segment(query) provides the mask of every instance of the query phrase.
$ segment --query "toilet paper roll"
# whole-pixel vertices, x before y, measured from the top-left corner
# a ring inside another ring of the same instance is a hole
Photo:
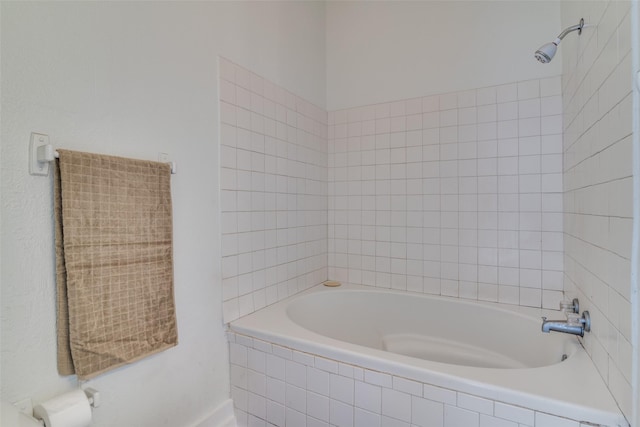
[[[61,395],[37,405],[34,408],[34,416],[44,421],[46,427],[86,427],[90,425],[92,416],[90,404],[83,390],[78,389]]]

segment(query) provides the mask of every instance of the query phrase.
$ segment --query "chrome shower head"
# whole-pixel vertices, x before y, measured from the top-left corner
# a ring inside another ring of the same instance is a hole
[[[557,49],[557,44],[554,42],[550,42],[540,47],[535,53],[535,58],[541,63],[545,64],[550,62],[553,58],[556,53]]]
[[[565,36],[569,33],[574,31],[578,31],[579,36],[580,35],[584,26],[584,19],[582,18],[579,24],[574,26],[569,27],[562,31],[558,36],[553,42],[547,43],[542,46],[536,51],[534,55],[537,60],[541,63],[545,64],[550,62],[553,58],[557,51],[557,47]]]

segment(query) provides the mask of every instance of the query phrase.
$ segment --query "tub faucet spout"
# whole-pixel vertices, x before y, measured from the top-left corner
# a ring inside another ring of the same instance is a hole
[[[543,321],[541,331],[547,333],[553,331],[566,333],[576,335],[583,337],[585,331],[590,332],[590,317],[588,311],[584,311],[581,317],[574,315],[573,316],[569,315],[567,320],[549,320],[545,317],[542,317]]]

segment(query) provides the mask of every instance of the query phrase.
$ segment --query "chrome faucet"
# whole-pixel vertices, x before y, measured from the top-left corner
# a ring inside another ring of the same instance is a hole
[[[590,332],[590,325],[591,327],[589,312],[587,311],[583,311],[582,316],[572,313],[567,313],[567,320],[549,320],[545,317],[542,317],[543,321],[542,326],[542,332],[549,333],[550,331],[554,331],[578,335],[582,337],[584,336],[584,332]]]

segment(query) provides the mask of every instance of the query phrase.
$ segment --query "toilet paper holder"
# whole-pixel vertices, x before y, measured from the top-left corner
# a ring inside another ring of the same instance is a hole
[[[93,409],[99,407],[101,403],[100,393],[96,390],[92,388],[86,388],[84,389],[78,389],[68,392],[36,405],[33,409],[33,418],[41,425],[45,427],[76,426],[85,426],[90,425]]]

